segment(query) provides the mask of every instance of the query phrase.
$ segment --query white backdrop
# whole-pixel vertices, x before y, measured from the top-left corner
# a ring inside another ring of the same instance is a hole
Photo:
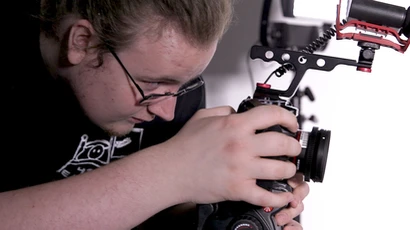
[[[409,168],[410,154],[409,146],[410,140],[410,50],[403,54],[387,48],[382,48],[376,52],[372,74],[359,72],[354,67],[338,66],[332,72],[310,71],[304,76],[300,87],[309,86],[317,99],[312,102],[305,99],[302,103],[302,111],[306,116],[315,115],[318,119],[317,123],[310,122],[304,123],[303,128],[309,131],[314,126],[332,131],[326,174],[323,183],[309,183],[311,190],[305,201],[305,210],[300,217],[305,230],[387,229],[410,229],[410,195],[409,182],[410,172]],[[247,1],[243,0],[238,3],[236,10],[237,16],[234,24],[221,42],[219,49],[204,75],[207,83],[207,106],[230,105],[236,109],[242,100],[253,93],[254,81],[263,81],[271,71],[278,67],[277,63],[263,63],[262,61],[250,60],[248,53],[249,49],[259,38],[260,16],[263,0]],[[356,60],[360,49],[355,41],[332,39],[323,55],[342,57]],[[410,0],[393,0],[388,3],[406,7],[410,6]],[[313,5],[312,11],[319,5]]]

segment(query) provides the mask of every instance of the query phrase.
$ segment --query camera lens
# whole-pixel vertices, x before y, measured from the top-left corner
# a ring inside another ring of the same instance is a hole
[[[297,166],[297,171],[303,173],[306,181],[323,182],[326,166],[329,146],[331,133],[330,131],[321,129],[320,130],[314,126],[311,132],[303,131],[299,131],[295,134],[295,138],[300,142],[302,149],[301,153],[297,156],[290,160]]]
[[[263,230],[264,228],[261,222],[261,220],[251,215],[243,215],[234,219],[230,225],[227,229],[234,230]]]

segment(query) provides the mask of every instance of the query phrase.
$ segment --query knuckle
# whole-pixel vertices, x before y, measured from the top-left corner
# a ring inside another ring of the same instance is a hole
[[[297,120],[295,115],[290,111],[280,106],[275,105],[276,108],[278,108],[274,111],[276,111],[276,115],[282,120],[290,120],[294,123],[297,123]]]
[[[227,153],[229,153],[229,155],[238,153],[240,150],[244,148],[244,146],[243,142],[239,141],[240,140],[233,138],[229,138],[231,139],[226,140],[224,144],[223,145],[223,151]]]
[[[259,106],[252,109],[259,110],[256,112],[260,113],[269,114],[269,116],[273,117],[277,121],[284,121],[286,118],[286,112],[287,110],[277,105],[262,105],[264,106]]]
[[[281,120],[282,120],[285,115],[284,112],[287,111],[283,108],[277,105],[271,105],[272,110],[273,110],[272,112],[274,115],[276,117]]]
[[[243,123],[240,117],[241,116],[235,116],[235,114],[231,114],[233,115],[226,116],[221,119],[221,122],[222,128],[232,129],[233,128],[241,127],[242,122]]]
[[[219,115],[227,115],[231,114],[235,112],[235,109],[233,107],[229,106],[224,106],[220,107],[219,111]]]
[[[259,198],[261,203],[261,205],[266,206],[278,207],[282,207],[286,206],[292,195],[284,192],[282,193],[277,193],[267,192],[264,196]]]
[[[246,190],[248,191],[243,191],[242,194],[241,200],[243,200],[255,205],[260,206],[272,206],[272,196],[274,196],[275,195],[269,192],[257,193],[250,192],[252,191],[248,189]]]
[[[282,122],[285,122],[291,124],[291,123],[295,123],[296,119],[294,118],[297,118],[286,109],[283,108],[279,106],[277,106],[278,109],[276,111],[275,116],[277,116],[278,120]]]

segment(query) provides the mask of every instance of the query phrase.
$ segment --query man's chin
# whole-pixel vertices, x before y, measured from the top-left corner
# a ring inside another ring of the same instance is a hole
[[[115,123],[117,124],[114,124],[104,127],[103,128],[104,131],[111,136],[115,136],[119,137],[124,136],[128,134],[133,130],[134,126],[134,124],[129,124],[131,123],[125,124],[121,124]]]

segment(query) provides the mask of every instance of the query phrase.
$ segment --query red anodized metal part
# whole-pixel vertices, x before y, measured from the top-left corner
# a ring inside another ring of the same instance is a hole
[[[357,20],[350,20],[343,24],[341,24],[340,15],[340,11],[342,0],[340,0],[337,9],[336,28],[337,40],[346,39],[351,39],[357,41],[371,42],[383,46],[391,48],[399,52],[404,53],[407,49],[410,43],[409,39],[405,40],[401,38],[398,32],[394,29],[387,27],[369,23]],[[349,27],[353,27],[360,30],[369,31],[384,35],[385,36],[390,35],[394,37],[397,41],[397,43],[387,39],[383,38],[383,36],[370,36],[366,34],[360,33],[355,33],[351,32],[349,33],[342,33],[342,31]]]

